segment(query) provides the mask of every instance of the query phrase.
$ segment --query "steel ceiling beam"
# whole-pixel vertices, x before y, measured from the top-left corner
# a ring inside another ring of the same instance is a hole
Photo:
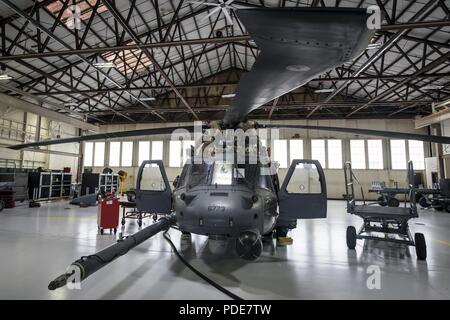
[[[373,103],[380,100],[380,99],[400,88],[411,81],[415,79],[422,74],[430,71],[444,63],[450,58],[450,51],[423,68],[419,70],[409,77],[401,81],[392,87],[377,96],[368,102],[361,106],[357,108],[347,115],[346,117],[350,117],[357,112],[368,107]]]
[[[49,37],[57,42],[69,50],[73,50],[73,48],[53,33],[48,30],[37,21],[23,11],[9,0],[0,0],[1,3],[8,7],[30,23],[38,29],[39,29]],[[86,63],[91,67],[96,70],[112,83],[120,88],[122,87],[120,84],[110,77],[104,71],[100,69],[95,67],[90,61],[81,56],[77,55]],[[129,92],[130,96],[131,96],[137,101],[152,112],[152,107],[146,103],[142,101],[136,96],[133,93]],[[124,114],[117,113],[133,122],[136,122],[131,118]],[[154,114],[160,117],[165,122],[165,118],[160,115],[156,113]]]
[[[381,31],[400,30],[408,29],[425,28],[437,28],[446,27],[450,26],[450,20],[436,20],[434,21],[409,22],[394,24],[382,25],[380,29]]]
[[[61,95],[79,93],[90,94],[94,94],[110,92],[135,91],[150,90],[170,90],[171,86],[141,86],[139,87],[113,88],[105,88],[81,90],[71,90],[43,92],[34,92],[33,94],[38,96],[47,95]],[[399,80],[406,79],[414,75],[412,74],[408,74],[406,75],[397,75],[375,76],[377,75],[369,76],[345,77],[338,77],[320,78],[312,79],[309,83],[337,82],[348,81],[348,80],[355,81],[385,80]],[[179,85],[174,86],[178,89],[195,89],[200,88],[223,87],[233,87],[237,85],[237,82],[228,82],[224,83],[207,83],[201,84]],[[418,79],[450,77],[450,72],[443,73],[429,73],[417,76]]]
[[[25,100],[2,93],[0,93],[0,101],[2,101],[2,105],[5,105],[17,109],[43,116],[47,118],[63,122],[84,130],[88,130],[98,132],[100,127],[86,122],[82,120],[71,117],[62,113],[45,108],[37,104],[32,103]]]
[[[101,0],[103,4],[107,7],[109,11],[113,16],[114,18],[122,27],[134,41],[137,45],[139,49],[143,51],[152,63],[156,70],[158,70],[162,76],[172,89],[177,95],[192,115],[193,115],[194,119],[199,120],[198,116],[196,114],[192,108],[184,98],[171,80],[151,54],[147,49],[142,47],[142,43],[140,39],[134,32],[126,23],[121,15],[111,3],[107,0]],[[6,0],[0,0],[1,2]]]
[[[359,76],[363,72],[369,68],[375,62],[381,57],[385,55],[394,45],[400,39],[410,30],[408,29],[402,29],[396,33],[386,42],[379,48],[377,52],[364,62],[351,76]],[[431,0],[423,6],[420,10],[411,17],[409,22],[413,23],[423,15],[437,0]],[[326,103],[330,101],[337,95],[341,92],[348,87],[352,80],[348,80],[342,84],[322,102]],[[315,112],[321,108],[320,104],[308,113],[307,118],[311,117]]]
[[[130,50],[143,49],[141,48],[147,49],[160,48],[176,46],[187,46],[199,44],[220,43],[226,43],[250,40],[251,39],[249,35],[245,35],[241,36],[236,36],[215,38],[195,39],[163,42],[161,43],[148,43],[140,45],[133,44],[122,46],[120,46],[79,49],[65,50],[44,52],[27,54],[0,56],[0,62],[5,61],[31,59],[59,56],[77,55],[98,54],[108,52],[114,52]]]

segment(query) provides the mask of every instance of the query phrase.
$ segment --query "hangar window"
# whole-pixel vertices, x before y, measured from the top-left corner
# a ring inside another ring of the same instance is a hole
[[[94,147],[94,166],[104,166],[105,164],[104,160],[105,152],[105,142],[95,142]]]
[[[109,158],[109,166],[113,167],[117,167],[120,166],[120,148],[121,143],[119,142],[112,142],[110,143]]]
[[[405,140],[392,140],[390,141],[391,149],[391,161],[392,169],[406,169],[406,153]]]
[[[383,163],[383,153],[382,140],[367,140],[368,155],[368,159],[369,169],[382,169],[384,168]]]
[[[287,154],[287,140],[282,139],[284,140],[274,140],[273,157],[274,161],[278,162],[280,168],[287,168],[287,161],[288,163]]]
[[[92,166],[93,160],[93,142],[86,142],[84,146],[84,166]]]
[[[122,147],[121,162],[121,166],[125,167],[129,167],[132,166],[133,148],[133,143],[132,141],[128,141],[126,142],[122,142]]]
[[[303,140],[298,139],[294,139],[289,141],[289,145],[290,149],[289,154],[290,152],[290,162],[291,164],[293,160],[298,159],[303,159],[304,155],[303,148]]]
[[[148,160],[150,156],[150,142],[148,141],[139,141],[138,150],[138,158],[139,164],[138,162],[139,167],[141,165],[143,161]]]
[[[172,140],[174,141],[170,141],[169,150],[169,166],[172,167],[181,167],[181,162],[182,158],[181,157],[181,153],[182,141],[176,140]]]
[[[424,146],[422,141],[413,140],[409,140],[408,142],[409,148],[409,157],[412,162],[413,160],[413,168],[416,170],[424,170],[425,168],[424,150]]]
[[[311,142],[311,159],[316,160],[318,160],[323,168],[326,168],[326,159],[325,144],[325,140],[321,139],[312,139]]]
[[[355,169],[366,169],[365,145],[365,140],[350,140],[350,151],[352,168]]]
[[[331,169],[342,169],[342,141],[338,139],[327,140],[328,154],[328,168]]]
[[[154,160],[163,160],[163,141],[152,141],[151,154],[151,159]]]

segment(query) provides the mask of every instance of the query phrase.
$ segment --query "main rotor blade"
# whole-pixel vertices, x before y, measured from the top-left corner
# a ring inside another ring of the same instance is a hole
[[[261,51],[250,72],[243,74],[238,84],[235,96],[225,114],[224,125],[228,127],[233,127],[245,118],[247,114],[268,102],[303,85],[315,77],[356,57],[365,49],[373,35],[375,30],[368,30],[366,23],[368,16],[365,9],[341,8],[260,8],[256,9],[240,9],[235,11],[239,19],[243,24]]]
[[[269,124],[265,125],[259,125],[259,128],[287,128],[304,129],[324,131],[340,132],[372,136],[384,137],[391,138],[413,140],[418,140],[428,142],[438,143],[445,144],[450,144],[450,137],[407,133],[366,129],[351,128],[343,127],[313,126],[315,125],[286,125]]]
[[[166,134],[170,134],[177,129],[184,129],[190,132],[194,132],[194,125],[188,126],[170,127],[154,128],[123,131],[111,132],[91,135],[53,140],[40,141],[40,142],[27,143],[18,145],[8,146],[9,149],[18,150],[25,148],[53,145],[71,143],[75,143],[85,141],[90,141],[110,139],[126,137],[142,136],[155,135]]]

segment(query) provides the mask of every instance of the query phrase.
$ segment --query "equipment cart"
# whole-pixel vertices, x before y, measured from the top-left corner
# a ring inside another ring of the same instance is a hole
[[[119,200],[112,194],[111,194],[100,197],[98,205],[98,229],[103,236],[104,229],[109,229],[114,231],[114,234],[116,234],[118,225],[119,215],[119,207],[120,209]]]
[[[386,241],[405,244],[411,246],[415,246],[416,253],[418,260],[425,260],[427,256],[425,237],[422,233],[416,233],[413,239],[409,229],[408,220],[418,217],[416,202],[416,191],[413,181],[414,174],[412,161],[408,163],[407,179],[408,183],[409,207],[405,202],[404,207],[395,207],[371,205],[366,204],[362,187],[361,190],[363,201],[363,205],[357,205],[355,200],[354,183],[357,180],[352,171],[351,162],[346,162],[344,168],[345,185],[346,189],[347,211],[348,213],[357,215],[363,219],[363,224],[357,234],[355,227],[349,225],[346,235],[347,245],[350,250],[356,248],[356,239],[368,239]]]
[[[122,214],[121,225],[124,226],[126,222],[126,219],[136,219],[139,227],[143,226],[142,225],[142,220],[145,218],[150,217],[152,216],[154,221],[157,221],[157,214],[153,214],[137,210],[136,197],[136,195],[134,191],[129,191],[125,194],[127,194],[127,201],[120,201],[120,205],[122,208]],[[128,212],[127,209],[132,209]]]

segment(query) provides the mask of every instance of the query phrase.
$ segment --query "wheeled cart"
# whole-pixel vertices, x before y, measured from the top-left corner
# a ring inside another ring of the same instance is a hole
[[[114,195],[110,195],[103,198],[100,198],[98,206],[98,227],[100,234],[103,234],[105,229],[110,229],[110,231],[114,231],[116,235],[118,226],[119,218],[119,214],[120,206],[119,201]]]
[[[355,227],[351,226],[347,227],[346,238],[348,249],[355,249],[357,239],[368,239],[393,242],[405,244],[411,246],[415,246],[417,258],[420,260],[425,260],[427,256],[425,237],[422,233],[416,233],[413,238],[410,232],[408,223],[409,219],[418,217],[416,202],[416,192],[413,182],[413,166],[411,160],[408,164],[408,171],[407,175],[409,195],[409,206],[408,208],[405,201],[404,207],[385,207],[374,205],[369,205],[365,203],[364,196],[362,189],[363,205],[356,205],[354,193],[354,181],[357,181],[352,171],[350,162],[347,162],[344,167],[345,184],[346,188],[347,212],[351,214],[355,214],[363,219],[363,225],[357,233]]]
[[[122,208],[122,213],[121,224],[123,227],[126,223],[126,219],[133,219],[137,220],[138,226],[141,227],[142,225],[142,220],[145,218],[149,217],[153,217],[153,221],[157,221],[157,215],[144,212],[138,211],[136,207],[136,202],[124,201],[120,201],[120,205]],[[127,209],[132,209],[128,211],[127,210]]]

